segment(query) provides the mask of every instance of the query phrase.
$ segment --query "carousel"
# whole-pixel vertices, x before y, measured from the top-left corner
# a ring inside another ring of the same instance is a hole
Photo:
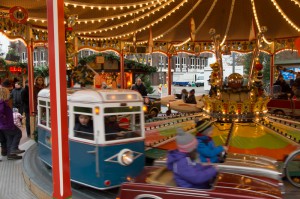
[[[125,55],[161,53],[167,57],[168,65],[168,94],[171,95],[173,61],[172,56],[182,53],[197,55],[208,52],[216,55],[217,61],[211,65],[212,71],[210,77],[211,95],[201,97],[201,104],[190,109],[199,108],[200,112],[167,117],[147,123],[141,122],[145,131],[145,156],[155,159],[163,159],[167,150],[175,148],[176,128],[181,127],[189,133],[195,133],[205,127],[196,127],[194,123],[195,116],[205,120],[212,119],[216,122],[213,138],[217,144],[227,145],[231,154],[238,153],[247,156],[265,156],[268,163],[263,165],[273,165],[276,174],[285,172],[292,183],[299,186],[299,154],[295,150],[299,148],[299,123],[291,118],[267,114],[267,106],[270,96],[265,93],[262,78],[263,64],[259,57],[259,52],[265,52],[271,55],[270,68],[270,86],[274,83],[275,76],[274,57],[276,53],[285,50],[300,54],[299,38],[300,26],[300,3],[295,0],[251,0],[247,1],[229,0],[221,1],[163,0],[145,1],[123,0],[110,1],[82,0],[49,1],[35,0],[2,0],[0,7],[0,32],[8,38],[21,40],[26,46],[28,58],[28,72],[31,116],[35,121],[33,93],[33,49],[42,46],[47,47],[49,53],[51,110],[52,138],[52,166],[53,198],[72,198],[70,178],[69,159],[67,99],[66,82],[66,71],[75,67],[78,63],[77,54],[80,50],[89,49],[99,52],[114,51],[119,57],[118,74],[121,88],[126,88],[126,78],[124,60]],[[253,53],[249,74],[247,78],[237,73],[232,73],[224,83],[222,54],[228,54],[232,52]],[[261,187],[258,180],[263,178],[266,186],[272,192],[270,198],[283,198],[282,179],[261,176],[255,180],[247,175],[242,182],[252,184],[263,195],[246,195],[250,197],[264,198],[267,191]],[[148,197],[144,190],[150,186],[145,176],[154,170],[148,169],[139,176],[136,185],[131,178],[123,186],[125,190],[137,190],[139,185],[147,184],[141,190],[141,197]],[[180,190],[191,196],[197,194],[215,194],[214,197],[222,197],[227,192],[209,191],[204,193],[194,190]],[[179,188],[171,184],[164,184],[162,192],[178,192]],[[230,182],[230,176],[221,174],[215,185]],[[130,198],[130,193],[121,193],[123,198]],[[293,164],[284,161],[288,155]],[[247,191],[250,186],[245,185],[243,191]],[[102,58],[98,58],[98,64],[102,62]],[[255,157],[251,157],[249,161],[255,161]],[[281,168],[277,167],[277,162],[281,163]],[[237,176],[235,183],[239,183]],[[234,197],[239,198],[237,192]],[[158,174],[163,175],[161,170]]]

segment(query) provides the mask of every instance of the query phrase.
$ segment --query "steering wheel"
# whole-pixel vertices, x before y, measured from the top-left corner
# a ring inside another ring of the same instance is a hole
[[[219,155],[219,163],[224,163],[226,159],[227,155],[227,152],[226,151],[222,151]]]

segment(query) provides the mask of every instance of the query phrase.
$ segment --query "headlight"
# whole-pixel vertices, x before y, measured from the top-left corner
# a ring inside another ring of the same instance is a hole
[[[146,105],[143,106],[143,111],[146,112],[148,111],[148,109]]]
[[[134,158],[133,152],[129,149],[124,149],[120,151],[118,155],[118,161],[121,165],[125,165],[125,166],[129,165],[133,162]]]

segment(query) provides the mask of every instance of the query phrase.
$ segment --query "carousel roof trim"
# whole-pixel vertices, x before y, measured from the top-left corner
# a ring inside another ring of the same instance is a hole
[[[241,51],[251,51],[251,41],[249,41],[250,30],[254,28],[255,32],[264,32],[264,44],[271,46],[273,41],[275,41],[275,52],[283,48],[283,42],[286,49],[292,43],[295,38],[299,37],[300,28],[300,5],[299,1],[293,0],[218,0],[154,0],[150,1],[144,0],[113,0],[115,1],[104,0],[100,3],[96,0],[64,0],[66,17],[65,21],[66,27],[70,28],[83,44],[90,43],[97,47],[103,48],[103,45],[98,43],[106,43],[114,40],[129,46],[150,46],[152,41],[154,50],[162,49],[155,46],[155,42],[159,47],[163,43],[167,43],[168,47],[166,52],[178,47],[183,47],[186,51],[191,45],[196,53],[206,50],[213,50],[212,47],[208,47],[212,41],[209,31],[213,28],[216,34],[220,34],[221,44],[230,48],[230,50]],[[2,0],[0,9],[6,12],[16,5],[23,7],[28,11],[28,21],[24,24],[12,25],[11,29],[6,18],[0,16],[0,30],[11,37],[21,35],[24,39],[26,32],[23,26],[25,25],[30,26],[33,30],[33,40],[38,41],[47,40],[47,29],[46,0]],[[237,45],[243,45],[245,41],[249,47],[242,46],[236,47],[231,47]],[[268,47],[264,50],[271,52],[273,47]],[[253,21],[255,26],[252,28]]]

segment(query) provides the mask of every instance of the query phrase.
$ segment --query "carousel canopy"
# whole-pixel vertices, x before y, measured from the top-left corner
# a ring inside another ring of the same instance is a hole
[[[65,0],[65,11],[70,20],[65,23],[72,23],[72,29],[79,39],[108,40],[113,40],[129,42],[140,44],[147,44],[149,40],[149,35],[151,34],[154,42],[180,43],[185,42],[190,42],[191,38],[196,42],[200,42],[211,41],[210,29],[214,27],[216,34],[220,34],[220,40],[233,41],[247,41],[249,37],[251,29],[258,33],[263,25],[268,29],[264,34],[266,39],[271,41],[278,39],[295,38],[299,36],[300,30],[300,2],[297,0],[150,0],[112,0]],[[47,19],[46,0],[1,0],[0,11],[7,11],[16,6],[20,6],[26,9],[28,13],[28,18],[25,24],[30,25],[36,31],[47,32]],[[251,28],[253,23],[255,29]]]

